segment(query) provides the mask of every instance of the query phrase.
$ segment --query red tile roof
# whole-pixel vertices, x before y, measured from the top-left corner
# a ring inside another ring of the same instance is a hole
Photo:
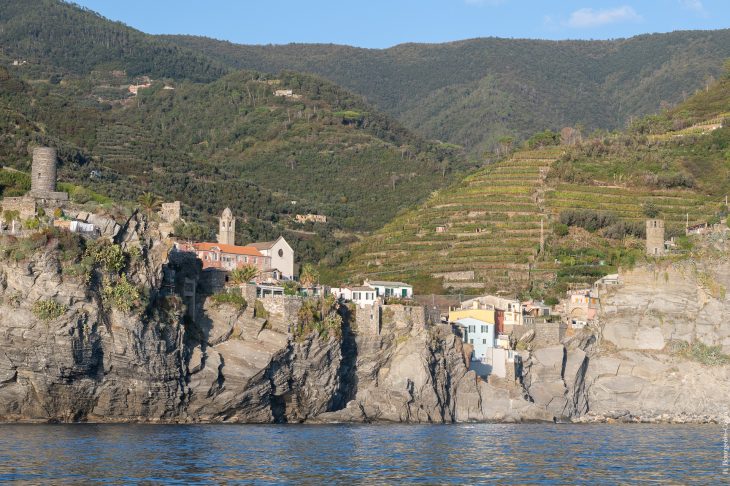
[[[242,246],[230,245],[215,243],[193,243],[193,248],[197,251],[216,251],[217,248],[220,252],[229,254],[244,255],[260,257],[265,257],[262,253],[252,246]]]

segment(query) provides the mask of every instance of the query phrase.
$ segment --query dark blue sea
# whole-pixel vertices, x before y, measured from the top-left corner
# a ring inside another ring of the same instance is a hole
[[[508,483],[513,484],[630,484],[641,483],[708,484],[730,483],[730,476],[723,474],[723,427],[708,425],[476,425],[305,425],[182,425],[0,425],[0,482],[71,484],[105,483],[236,484],[391,484],[395,483],[454,484]]]

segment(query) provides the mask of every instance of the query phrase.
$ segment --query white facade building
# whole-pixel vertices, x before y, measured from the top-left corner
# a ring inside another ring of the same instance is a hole
[[[271,268],[279,270],[283,278],[289,280],[294,279],[294,252],[292,248],[286,241],[282,235],[277,240],[266,242],[254,243],[250,245],[258,250],[265,256],[270,257],[271,261]]]
[[[352,287],[352,301],[361,307],[364,306],[371,306],[377,301],[378,297],[376,291],[373,287],[369,286],[361,286],[357,287]]]
[[[411,285],[402,282],[380,281],[373,281],[365,280],[364,285],[375,288],[378,296],[386,298],[389,297],[408,298],[412,298],[413,294],[413,289]]]
[[[329,293],[335,297],[336,299],[340,299],[346,301],[351,301],[353,297],[353,292],[351,288],[347,287],[333,287],[329,289]]]

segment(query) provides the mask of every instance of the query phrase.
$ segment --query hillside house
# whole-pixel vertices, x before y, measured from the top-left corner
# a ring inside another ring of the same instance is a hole
[[[519,300],[490,295],[486,295],[465,301],[461,304],[461,310],[469,310],[482,309],[487,310],[492,309],[494,314],[493,321],[495,325],[497,333],[510,333],[515,326],[522,326],[524,323],[523,312],[524,314],[524,306]]]
[[[461,319],[468,318],[476,319],[493,325],[495,324],[495,309],[493,305],[482,302],[479,298],[475,298],[463,302],[458,306],[453,307],[449,310],[448,319],[449,322],[456,322]]]
[[[472,344],[473,348],[471,359],[473,361],[484,361],[487,357],[489,353],[489,349],[494,347],[495,341],[495,325],[476,319],[467,317],[458,320],[454,323],[461,331],[462,338],[464,343]]]
[[[568,290],[565,307],[567,323],[573,329],[581,329],[587,325],[592,324],[595,320],[600,307],[600,303],[597,292],[590,289]]]
[[[295,222],[303,224],[309,222],[315,223],[319,223],[323,224],[327,223],[327,216],[323,215],[313,214],[295,214]]]
[[[339,300],[346,301],[351,301],[353,297],[353,290],[349,287],[333,287],[329,289],[329,293]]]
[[[534,317],[547,317],[551,315],[551,307],[545,304],[541,301],[527,301],[523,303],[524,315]]]
[[[380,281],[373,281],[365,280],[364,285],[372,287],[376,290],[377,296],[386,298],[390,297],[405,298],[412,298],[413,294],[413,289],[411,285],[402,282]]]
[[[177,250],[182,251],[194,252],[203,263],[203,269],[217,269],[230,271],[248,265],[253,265],[262,272],[271,268],[271,259],[263,254],[255,248],[251,246],[240,246],[217,243],[193,243],[189,244],[176,242],[175,246]]]
[[[600,286],[613,286],[620,285],[621,281],[619,275],[620,274],[610,274],[601,278],[594,283],[594,288]]]
[[[376,289],[368,285],[352,287],[352,302],[356,303],[359,307],[368,306],[372,306],[378,299]]]
[[[268,259],[269,265],[266,269],[275,269],[279,271],[282,279],[291,280],[294,278],[294,252],[292,248],[284,238],[285,237],[281,236],[274,241],[253,243],[249,245],[257,250]]]

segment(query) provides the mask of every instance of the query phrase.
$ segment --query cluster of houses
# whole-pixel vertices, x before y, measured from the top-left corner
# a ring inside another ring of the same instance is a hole
[[[353,303],[361,307],[370,306],[374,304],[379,300],[406,299],[411,299],[413,296],[413,289],[411,285],[402,282],[384,281],[375,281],[365,280],[361,286],[350,286],[329,288],[329,293],[333,295],[340,300]]]
[[[227,273],[238,268],[253,266],[259,271],[254,280],[259,288],[259,292],[267,292],[273,295],[281,295],[285,291],[280,282],[295,280],[295,257],[293,249],[282,235],[274,241],[258,242],[242,245],[235,245],[235,226],[236,220],[230,209],[226,208],[219,219],[219,230],[216,242],[189,242],[176,240],[173,248],[177,251],[194,253],[202,262],[204,271],[219,271]]]

